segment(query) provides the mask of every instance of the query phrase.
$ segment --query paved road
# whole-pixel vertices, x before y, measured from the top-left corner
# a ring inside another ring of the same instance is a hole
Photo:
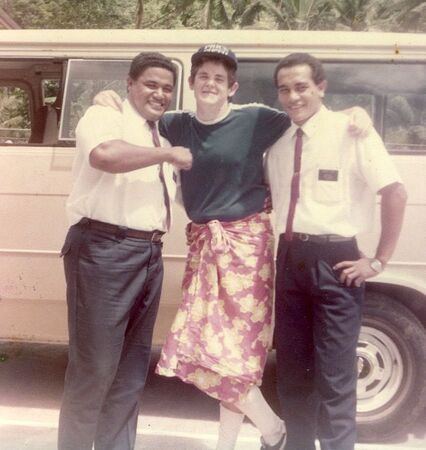
[[[63,379],[66,363],[66,350],[64,346],[0,343],[0,449],[5,450],[55,450],[58,413],[63,385]],[[218,410],[216,402],[190,386],[173,379],[169,379],[153,375],[153,364],[143,398],[142,411],[139,419],[138,434],[136,450],[214,450],[215,440],[217,428]],[[426,410],[425,413],[406,435],[391,443],[357,444],[356,450],[397,450],[426,449]],[[244,423],[237,450],[259,450],[259,434],[250,423]],[[274,405],[274,387],[269,383],[263,386],[266,397]],[[273,365],[267,364],[266,380],[272,380]],[[158,350],[153,355],[154,363],[158,358]]]

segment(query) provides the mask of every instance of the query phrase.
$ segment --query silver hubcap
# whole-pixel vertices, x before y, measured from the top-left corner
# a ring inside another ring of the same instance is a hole
[[[358,377],[357,392],[358,402],[357,406],[358,420],[362,422],[363,416],[366,421],[371,420],[373,415],[375,420],[380,419],[380,417],[389,414],[389,407],[396,407],[395,400],[395,396],[401,390],[404,371],[402,356],[394,342],[389,336],[377,329],[367,326],[362,326],[357,350],[358,362]]]

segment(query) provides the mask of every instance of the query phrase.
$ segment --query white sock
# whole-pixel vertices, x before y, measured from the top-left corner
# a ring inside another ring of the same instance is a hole
[[[238,435],[242,424],[244,419],[244,414],[239,412],[235,412],[225,407],[221,402],[220,407],[220,415],[219,434],[217,443],[216,450],[234,450]]]
[[[237,403],[236,405],[253,423],[259,430],[264,440],[267,445],[275,445],[280,439],[285,431],[285,427],[284,423],[274,412],[270,407],[264,398],[260,390],[257,386],[253,386],[242,401]]]

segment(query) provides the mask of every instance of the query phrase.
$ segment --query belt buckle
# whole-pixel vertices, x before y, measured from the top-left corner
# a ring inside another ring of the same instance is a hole
[[[309,234],[303,233],[299,233],[298,236],[299,236],[299,240],[304,241],[302,242],[307,242],[309,239]]]
[[[161,238],[163,234],[162,232],[158,230],[154,230],[152,233],[151,240],[153,242],[157,242],[161,241]]]
[[[115,235],[118,238],[124,239],[127,237],[128,231],[129,231],[127,227],[118,225],[114,228],[116,228]]]

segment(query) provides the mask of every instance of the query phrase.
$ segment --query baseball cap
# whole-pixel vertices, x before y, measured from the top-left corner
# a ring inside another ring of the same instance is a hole
[[[198,62],[202,57],[207,56],[212,56],[221,58],[228,62],[233,68],[237,69],[238,61],[236,56],[234,52],[226,47],[220,44],[207,44],[198,49],[197,52],[192,55],[191,59],[192,65]]]

